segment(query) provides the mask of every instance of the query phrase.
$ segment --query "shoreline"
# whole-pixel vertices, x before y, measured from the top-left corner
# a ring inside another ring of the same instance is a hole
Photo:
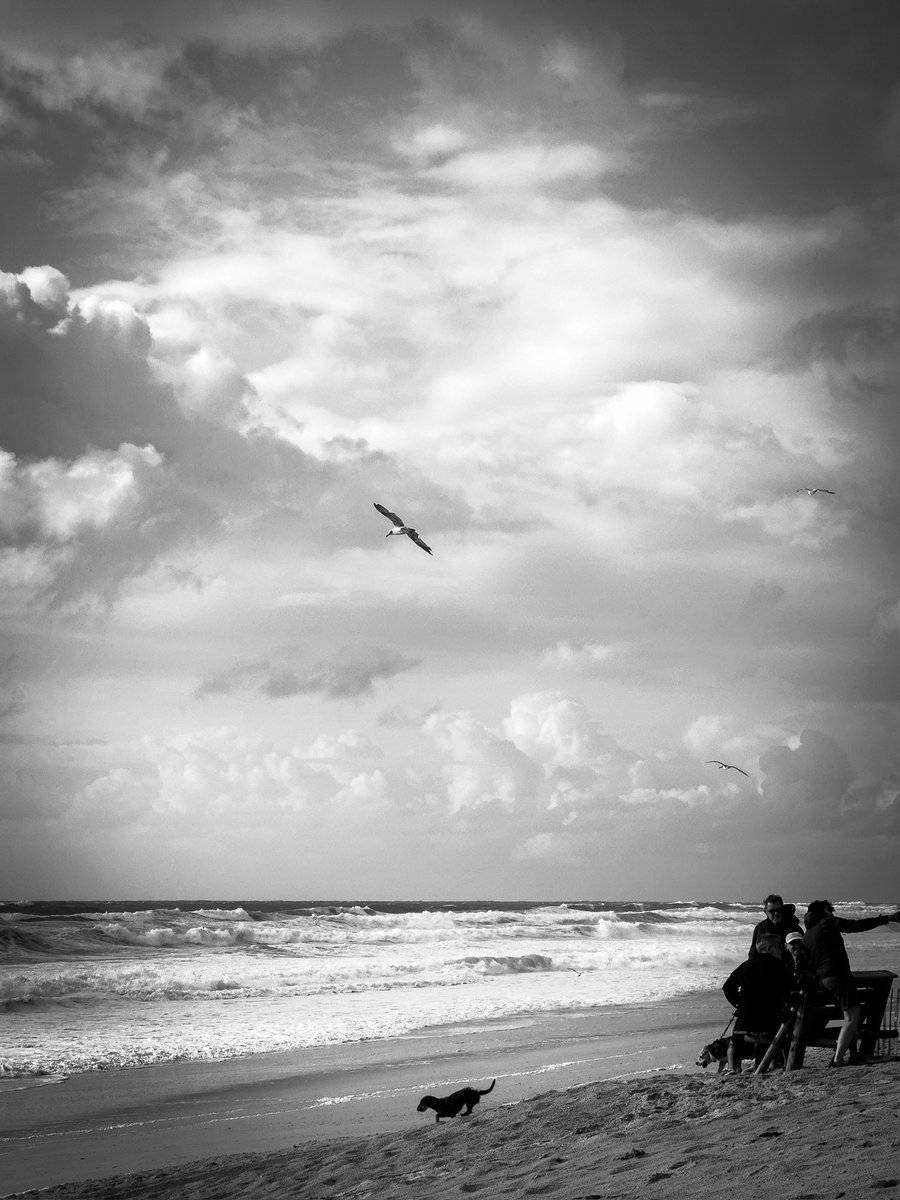
[[[658,1072],[703,1074],[694,1064],[701,1045],[720,1033],[731,1012],[720,992],[713,991],[630,1005],[564,1010],[430,1027],[396,1037],[211,1062],[185,1062],[71,1076],[59,1082],[17,1082],[0,1090],[0,1195],[149,1170],[169,1170],[191,1162],[225,1154],[282,1151],[301,1143],[370,1134],[404,1134],[434,1122],[415,1111],[418,1098],[428,1090],[444,1094],[471,1083],[482,1088],[497,1077],[491,1107],[527,1101],[553,1087],[562,1091],[596,1081],[638,1077]]]

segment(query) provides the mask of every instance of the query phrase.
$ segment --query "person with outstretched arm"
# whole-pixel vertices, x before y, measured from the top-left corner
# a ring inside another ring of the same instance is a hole
[[[846,1053],[853,1047],[860,1016],[860,1004],[842,934],[867,931],[892,922],[900,922],[900,911],[887,915],[880,914],[876,917],[854,919],[837,917],[829,900],[816,900],[810,904],[804,917],[806,932],[803,939],[804,949],[810,969],[821,987],[833,994],[844,1015],[830,1067],[844,1066]]]

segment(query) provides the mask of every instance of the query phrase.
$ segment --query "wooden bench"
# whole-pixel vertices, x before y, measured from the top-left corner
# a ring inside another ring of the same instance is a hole
[[[809,992],[793,994],[786,1019],[775,1038],[781,1042],[790,1037],[785,1070],[799,1069],[803,1064],[806,1048],[810,1045],[834,1050],[844,1014],[832,995],[819,987]],[[858,1033],[860,1055],[873,1056],[879,1040],[897,1037],[897,1028],[883,1028],[885,1010],[896,975],[893,971],[877,970],[873,971],[853,971],[853,977],[860,999],[861,1012]]]

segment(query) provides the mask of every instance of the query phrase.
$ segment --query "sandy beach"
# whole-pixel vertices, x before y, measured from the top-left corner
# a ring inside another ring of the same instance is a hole
[[[649,1187],[655,1195],[731,1196],[738,1179],[744,1196],[861,1196],[876,1188],[900,1190],[900,1059],[829,1072],[825,1052],[812,1052],[802,1073],[724,1078],[693,1065],[701,1044],[720,1033],[729,1011],[715,993],[628,1008],[562,1013],[427,1031],[407,1037],[323,1048],[312,1052],[91,1074],[29,1087],[8,1080],[0,1092],[0,1177],[3,1196],[40,1191],[43,1197],[321,1197],[459,1196],[480,1191],[506,1195],[627,1196]],[[425,1090],[446,1094],[468,1083],[484,1087],[496,1076],[498,1085],[470,1118],[436,1124],[430,1114],[417,1114],[416,1101]]]
[[[301,1142],[288,1149],[236,1154],[23,1193],[51,1200],[114,1200],[246,1197],[397,1200],[424,1195],[438,1199],[475,1194],[521,1196],[553,1195],[568,1200],[638,1196],[694,1196],[702,1200],[730,1197],[807,1200],[900,1193],[900,1059],[832,1072],[822,1063],[788,1075],[726,1077],[672,1072],[594,1083],[482,1109],[467,1120],[421,1125],[399,1133],[338,1136]]]

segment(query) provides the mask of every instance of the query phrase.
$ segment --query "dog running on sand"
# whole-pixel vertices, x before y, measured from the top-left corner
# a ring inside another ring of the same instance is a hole
[[[705,1069],[714,1062],[718,1064],[717,1073],[722,1073],[727,1065],[727,1054],[730,1038],[721,1037],[704,1046],[695,1064]]]
[[[470,1115],[474,1107],[479,1103],[481,1096],[485,1095],[492,1091],[496,1082],[495,1078],[488,1088],[481,1090],[470,1087],[466,1087],[457,1091],[446,1097],[440,1098],[430,1095],[423,1096],[417,1107],[418,1112],[424,1112],[429,1108],[434,1110],[436,1114],[436,1123],[440,1122],[441,1118],[453,1118],[465,1108],[464,1116]]]

